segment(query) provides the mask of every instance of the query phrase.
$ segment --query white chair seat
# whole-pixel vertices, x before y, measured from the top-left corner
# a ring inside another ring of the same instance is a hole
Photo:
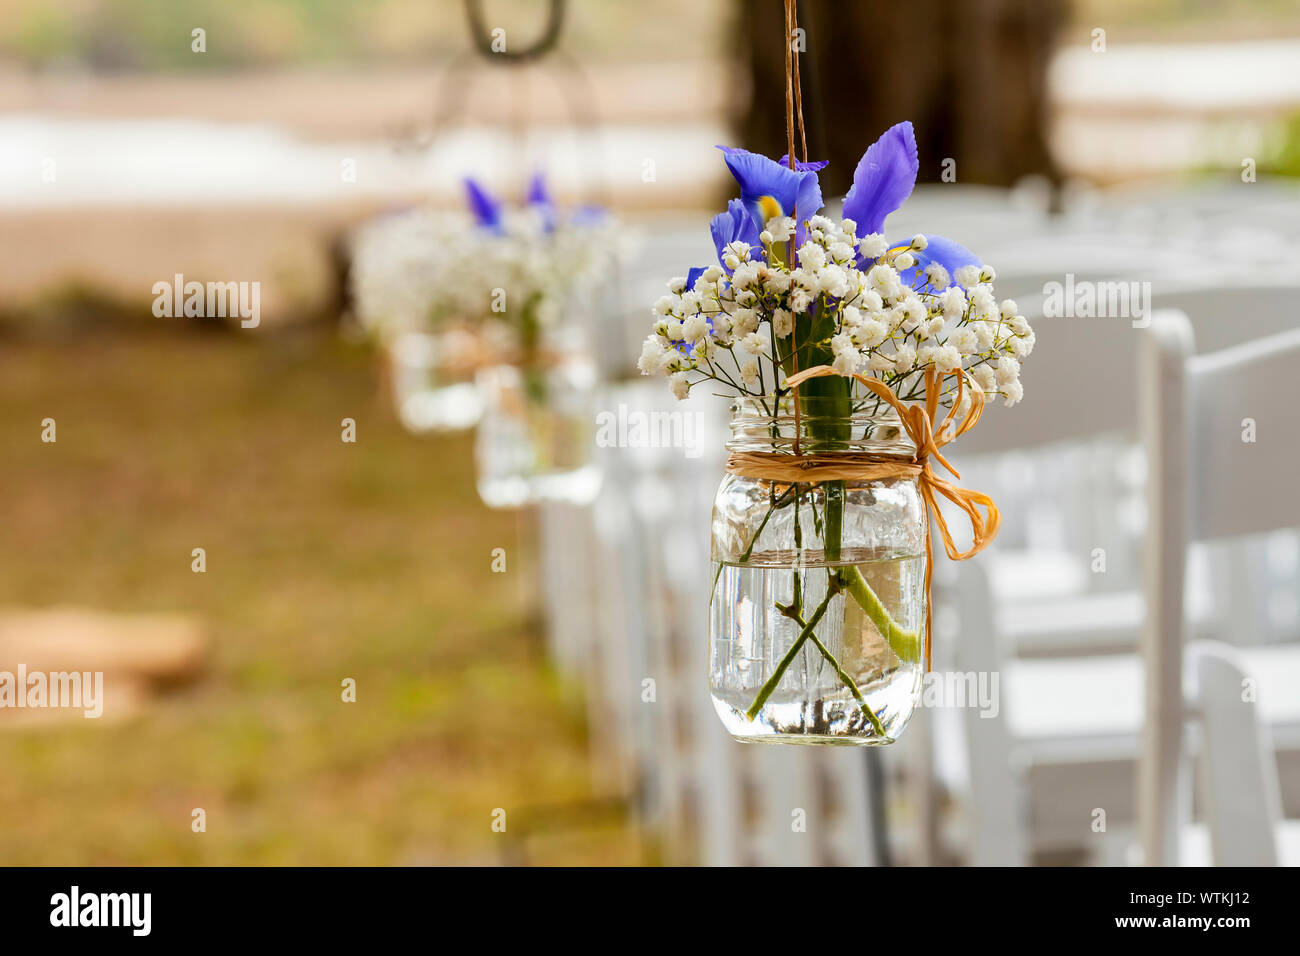
[[[1032,765],[1135,757],[1143,715],[1143,678],[1140,660],[1132,655],[1103,655],[1094,657],[1015,660],[1004,663],[1002,690],[1006,716],[1012,737]],[[1240,651],[1247,670],[1256,680],[1261,719],[1269,726],[1278,750],[1300,749],[1300,695],[1294,692],[1300,681],[1300,644],[1245,648]]]
[[[999,603],[1062,597],[1085,593],[1088,585],[1088,568],[1075,552],[1034,549],[998,549],[989,550],[983,558],[995,600]]]
[[[1051,600],[1008,602],[1001,607],[999,615],[999,631],[1020,656],[1029,657],[1084,651],[1106,652],[1135,648],[1145,611],[1142,595],[1136,591],[1087,594]]]

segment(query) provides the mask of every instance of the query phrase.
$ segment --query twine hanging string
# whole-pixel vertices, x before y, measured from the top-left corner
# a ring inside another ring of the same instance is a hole
[[[930,366],[925,369],[925,405],[903,403],[884,382],[854,373],[854,379],[895,409],[916,450],[912,460],[883,460],[877,456],[847,453],[812,455],[769,453],[731,453],[726,471],[741,476],[792,484],[844,480],[867,481],[894,478],[917,479],[926,514],[924,589],[926,601],[924,669],[929,673],[931,660],[931,589],[933,558],[929,529],[932,522],[938,528],[949,560],[967,560],[987,547],[998,534],[1001,516],[992,498],[983,492],[962,488],[935,473],[931,462],[938,461],[955,479],[961,476],[939,450],[978,423],[986,400],[982,388],[961,368],[949,373],[957,378],[956,402],[936,428],[939,401],[946,376]],[[966,551],[959,551],[937,502],[940,495],[952,502],[969,518],[972,528],[972,547]],[[787,378],[787,386],[797,393],[798,386],[809,379],[838,374],[831,366],[821,364]],[[959,420],[955,417],[966,388],[970,387],[971,406]]]
[[[802,149],[802,161],[807,162],[807,150],[799,78],[798,52],[795,48],[795,39],[797,28],[797,0],[784,0],[785,26],[784,38],[786,77],[785,89],[787,152],[789,168],[793,171],[797,170],[795,147],[795,127],[797,121]],[[799,394],[796,390],[793,397],[795,421],[794,451],[797,456],[800,451],[800,436],[801,406]],[[791,364],[795,374],[799,373],[797,334],[797,322],[791,328]],[[798,207],[790,211],[797,224]],[[793,240],[790,254],[793,267]]]

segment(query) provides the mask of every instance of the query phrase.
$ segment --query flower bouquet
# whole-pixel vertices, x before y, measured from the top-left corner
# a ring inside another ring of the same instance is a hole
[[[453,281],[451,252],[464,232],[464,224],[428,208],[418,207],[385,214],[365,223],[352,237],[350,280],[353,314],[365,338],[380,348],[385,361],[384,374],[391,388],[394,405],[404,426],[415,432],[458,430],[473,426],[481,413],[481,402],[474,381],[479,339],[469,318],[478,304],[467,294],[467,287]]]
[[[588,501],[598,488],[598,474],[590,463],[591,394],[596,376],[576,314],[581,297],[606,275],[613,250],[613,224],[602,210],[586,207],[567,214],[553,202],[541,175],[532,178],[524,205],[510,209],[473,179],[465,179],[468,215],[448,215],[417,209],[382,218],[361,231],[355,244],[352,284],[359,319],[390,354],[397,403],[404,422],[415,430],[478,424],[479,493],[489,505],[509,508],[542,498]]]
[[[735,395],[727,470],[715,499],[712,534],[714,574],[710,632],[710,686],[715,708],[731,734],[741,740],[874,744],[892,742],[912,715],[928,663],[929,521],[935,521],[951,559],[967,559],[997,534],[998,510],[987,496],[954,486],[934,470],[935,464],[951,469],[940,448],[977,422],[987,399],[998,394],[1010,406],[1021,399],[1020,362],[1033,350],[1034,333],[1013,302],[995,300],[992,269],[955,241],[934,234],[886,240],[883,222],[912,193],[919,164],[912,126],[905,122],[891,128],[862,155],[839,219],[823,215],[818,173],[826,164],[771,158],[725,147],[722,155],[741,192],[709,226],[720,261],[674,280],[653,309],[654,324],[638,362],[643,374],[664,374],[679,399],[701,382],[713,382]],[[958,551],[937,508],[937,496],[949,499],[970,518],[975,536],[970,551]]]
[[[470,178],[465,183],[475,224],[460,244],[458,281],[475,293],[480,308],[475,317],[482,331],[483,359],[479,364],[478,383],[485,406],[477,437],[478,489],[483,500],[493,507],[515,507],[543,499],[588,503],[600,489],[600,473],[592,460],[596,369],[586,345],[590,330],[575,316],[580,298],[607,274],[616,248],[612,223],[604,211],[586,206],[565,217],[555,206],[540,176],[533,178],[524,208],[511,211]]]

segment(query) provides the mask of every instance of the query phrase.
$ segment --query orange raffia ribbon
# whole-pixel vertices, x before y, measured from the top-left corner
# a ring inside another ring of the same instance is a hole
[[[931,583],[933,562],[929,526],[930,521],[939,529],[949,560],[967,560],[987,547],[997,535],[1000,525],[1000,512],[990,496],[981,492],[959,487],[935,473],[931,461],[938,461],[955,479],[961,476],[941,452],[941,448],[977,424],[982,414],[985,401],[983,390],[963,368],[947,373],[957,377],[957,397],[952,407],[936,429],[935,422],[945,374],[938,372],[932,365],[925,368],[925,404],[902,402],[884,382],[855,373],[852,377],[894,408],[916,448],[914,464],[919,467],[918,482],[927,513],[925,588],[926,601],[925,670],[929,673],[931,653]],[[959,551],[938,505],[937,495],[941,495],[962,510],[969,518],[973,530],[972,547],[966,551]],[[786,384],[792,389],[808,379],[839,374],[830,365],[820,365],[802,371],[788,378]],[[968,383],[971,391],[971,406],[959,422],[954,419]]]

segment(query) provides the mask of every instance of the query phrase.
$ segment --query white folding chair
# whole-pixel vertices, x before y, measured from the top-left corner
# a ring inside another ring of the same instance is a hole
[[[1088,809],[1108,807],[1113,822],[1121,824],[1132,815],[1128,791],[1142,714],[1138,702],[1143,681],[1137,660],[1128,654],[1054,660],[1014,660],[998,640],[1009,636],[1004,625],[1008,609],[1000,603],[994,615],[986,569],[962,564],[957,596],[962,628],[958,650],[959,668],[1002,671],[1004,711],[995,721],[967,713],[965,735],[970,754],[976,828],[1001,833],[1023,825],[1025,814],[1034,818],[1033,849],[1086,845]],[[1135,634],[1146,613],[1152,622],[1182,617],[1182,551],[1165,544],[1158,552],[1169,556],[1158,580],[1148,577],[1145,592],[1159,596],[1153,605],[1139,592],[1120,606],[1123,591],[1104,596],[1111,609],[1092,622],[1087,618],[1095,598],[1043,600],[1037,607],[1045,620],[1066,617],[1081,639],[1109,615]],[[1160,436],[1179,432],[1150,424],[1154,411],[1147,407],[1144,431],[1148,436],[1148,542],[1159,542],[1180,509],[1181,473],[1214,475],[1214,469],[1201,464],[1212,450],[1201,449],[1194,468],[1161,464],[1184,459],[1159,443]],[[1106,394],[1062,429],[1078,429],[1079,419],[1100,427],[1131,413],[1135,380],[1116,373],[1107,379]],[[1166,352],[1148,349],[1143,378],[1147,400],[1176,401],[1178,390],[1150,385],[1176,375],[1150,357]],[[1021,779],[1013,774],[978,774],[985,761],[1009,750],[1012,761],[1031,772],[1033,783],[1026,803]],[[1127,337],[1118,326],[1095,322],[1076,325],[1094,330],[1090,348],[1108,350],[1107,334]],[[1141,337],[1151,348],[1163,343],[1167,325],[1187,329],[1186,319],[1161,316],[1150,334]],[[1274,514],[1261,529],[1234,525],[1236,534],[1294,523]],[[1053,338],[1057,326],[1047,326],[1049,349],[1085,354]],[[1170,673],[1168,665],[1147,673],[1152,680]],[[1008,853],[1027,856],[1028,848],[1012,845]],[[1178,581],[1178,598],[1167,597],[1173,579]],[[1181,369],[1181,351],[1165,365]],[[1000,439],[993,429],[982,437],[986,444]],[[1182,405],[1160,409],[1164,421]],[[1287,713],[1274,714],[1276,722],[1290,723]],[[1217,359],[1205,358],[1204,369],[1216,367]],[[1033,422],[1024,431],[1031,440],[1036,435]],[[1173,685],[1180,688],[1175,665]]]
[[[1192,357],[1192,337],[1187,322],[1170,313],[1159,317],[1144,348],[1143,422],[1149,456],[1149,532],[1144,585],[1150,597],[1142,645],[1146,692],[1142,750],[1139,768],[1138,807],[1143,860],[1152,866],[1178,863],[1178,829],[1188,820],[1183,775],[1185,709],[1183,679],[1185,557],[1189,542],[1255,534],[1278,528],[1300,526],[1300,499],[1293,493],[1295,461],[1293,410],[1300,401],[1300,328],[1239,344],[1219,352]],[[1274,668],[1287,667],[1289,657],[1300,662],[1300,643]],[[1286,724],[1300,723],[1300,702],[1295,702],[1296,715],[1286,714]],[[1204,673],[1213,677],[1213,665],[1207,664]],[[1290,665],[1300,675],[1300,663]]]
[[[1187,697],[1199,738],[1198,791],[1205,825],[1184,827],[1178,833],[1183,865],[1211,864],[1217,866],[1300,865],[1300,820],[1283,820],[1275,754],[1268,725],[1262,720],[1258,694],[1261,690],[1238,649],[1218,642],[1200,641],[1187,646]]]

